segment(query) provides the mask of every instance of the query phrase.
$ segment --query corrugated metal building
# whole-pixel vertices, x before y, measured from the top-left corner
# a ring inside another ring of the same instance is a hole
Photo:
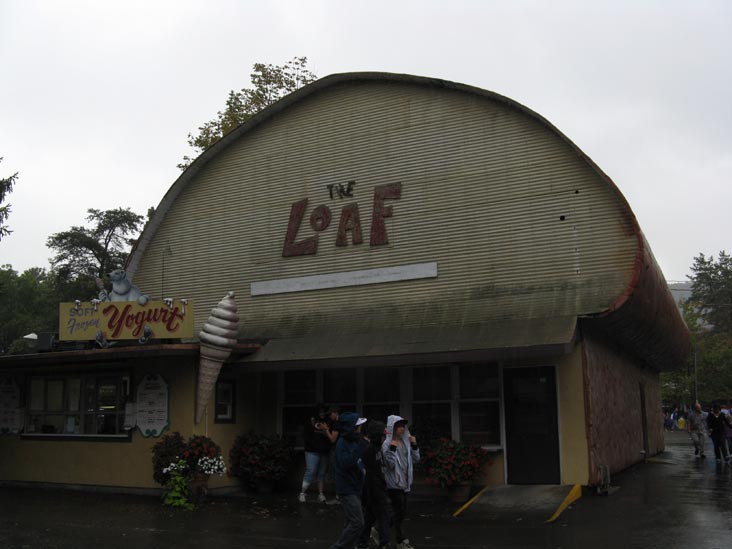
[[[338,403],[374,418],[397,412],[408,418],[419,436],[442,435],[479,443],[498,452],[489,480],[499,483],[598,483],[601,464],[615,472],[663,449],[659,371],[680,366],[689,348],[688,333],[632,211],[617,187],[585,154],[541,116],[507,98],[479,89],[439,80],[382,73],[350,73],[323,78],[267,108],[202,154],[168,191],[139,240],[127,266],[128,275],[150,295],[186,297],[197,303],[196,332],[207,318],[205,312],[229,290],[235,290],[241,318],[239,342],[261,344],[260,351],[231,359],[224,377],[236,382],[239,406],[234,429],[277,432],[297,440],[297,429],[316,402]],[[184,432],[194,425],[170,426]]]

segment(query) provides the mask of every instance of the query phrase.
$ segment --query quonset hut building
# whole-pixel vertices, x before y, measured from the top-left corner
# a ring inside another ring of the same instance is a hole
[[[227,450],[236,434],[249,430],[282,434],[298,445],[298,429],[317,402],[335,403],[376,419],[396,412],[409,419],[418,437],[442,435],[478,443],[497,452],[488,481],[519,484],[598,484],[602,465],[614,473],[663,449],[659,371],[680,367],[689,351],[689,335],[631,208],[614,183],[584,153],[540,115],[501,95],[437,79],[381,73],[350,73],[323,77],[266,109],[203,153],[173,184],[146,227],[128,261],[127,273],[147,294],[184,296],[196,302],[195,334],[207,319],[203,313],[234,289],[241,317],[238,340],[257,352],[234,354],[219,377],[235,394],[205,418],[205,430]],[[171,431],[202,432],[193,415],[196,358],[188,347],[116,359],[133,377],[156,370],[170,382]],[[133,434],[109,456],[146,470],[112,479],[88,472],[44,477],[45,481],[153,487],[148,461],[152,440]],[[20,434],[0,441],[38,466],[38,450]],[[67,442],[61,436],[43,443],[82,456],[105,442]],[[31,469],[4,457],[4,480],[35,480]],[[4,367],[22,385],[32,373],[5,359]],[[31,363],[42,374],[52,357]],[[100,369],[110,368],[101,349],[96,355]],[[79,368],[71,360],[54,372]]]

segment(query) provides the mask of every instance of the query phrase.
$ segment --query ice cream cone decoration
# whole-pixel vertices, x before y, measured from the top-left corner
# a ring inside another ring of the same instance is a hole
[[[228,358],[237,342],[238,327],[239,317],[233,291],[228,293],[212,310],[211,314],[199,333],[200,347],[200,358],[198,378],[195,422],[200,423],[211,395],[223,363]]]

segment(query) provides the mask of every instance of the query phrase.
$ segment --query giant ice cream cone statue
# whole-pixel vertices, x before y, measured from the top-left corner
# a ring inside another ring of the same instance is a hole
[[[195,423],[200,423],[222,366],[231,353],[237,341],[239,315],[237,313],[237,307],[234,297],[234,292],[228,292],[226,296],[212,309],[211,314],[199,333],[200,347],[200,358],[197,391]]]

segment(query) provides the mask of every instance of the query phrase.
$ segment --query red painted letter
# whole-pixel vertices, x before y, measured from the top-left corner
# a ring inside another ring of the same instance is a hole
[[[318,235],[307,238],[299,242],[295,242],[308,202],[308,198],[292,203],[287,231],[282,253],[283,257],[316,254],[318,243]]]
[[[401,183],[392,183],[378,186],[374,188],[374,194],[370,245],[373,246],[388,244],[388,238],[384,218],[392,216],[393,212],[392,207],[384,205],[384,199],[397,199],[401,197]]]
[[[343,247],[348,245],[347,231],[352,231],[352,241],[354,245],[363,243],[358,204],[351,204],[342,208],[341,215],[336,242],[336,246]]]
[[[317,232],[321,232],[327,229],[331,220],[331,210],[326,206],[322,205],[315,208],[311,214],[310,223],[312,229]]]

